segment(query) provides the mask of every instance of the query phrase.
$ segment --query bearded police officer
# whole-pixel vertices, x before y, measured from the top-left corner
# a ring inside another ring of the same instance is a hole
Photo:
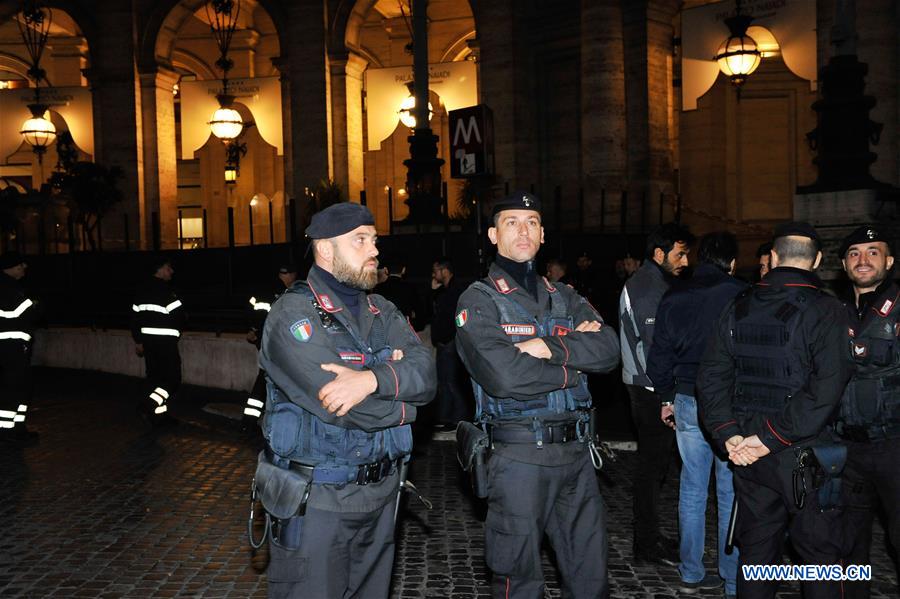
[[[843,480],[846,501],[847,547],[844,564],[869,564],[873,518],[879,502],[887,515],[889,536],[895,549],[900,549],[900,421],[900,307],[900,288],[889,276],[895,261],[889,239],[879,227],[870,225],[858,228],[845,239],[840,250],[843,267],[853,286],[853,296],[846,306],[851,324],[851,354],[856,366],[854,374],[844,393],[836,429],[847,445],[848,455]],[[845,584],[845,597],[866,598],[870,595],[870,582],[857,581]]]
[[[786,223],[776,228],[770,270],[759,284],[740,295],[723,310],[702,360],[696,381],[702,421],[720,449],[727,451],[735,466],[734,484],[737,497],[736,544],[740,547],[740,565],[780,564],[785,530],[802,563],[839,565],[841,545],[839,501],[829,492],[835,488],[813,469],[818,460],[830,462],[834,453],[828,430],[851,369],[847,352],[847,322],[841,302],[821,290],[822,282],[812,273],[822,259],[817,232],[807,223]],[[774,598],[779,584],[777,580],[751,581],[738,571],[737,594],[741,599]],[[805,598],[840,597],[840,582],[808,582],[803,584]]]
[[[540,552],[541,540],[546,532],[556,553],[565,595],[578,598],[608,597],[606,515],[592,463],[593,444],[589,423],[591,399],[583,372],[608,372],[617,365],[619,352],[617,335],[584,298],[565,285],[552,284],[536,273],[534,259],[544,239],[539,199],[530,193],[516,192],[495,205],[489,238],[497,247],[497,256],[487,277],[469,287],[460,298],[456,318],[458,351],[472,379],[476,397],[476,419],[489,433],[492,450],[487,465],[488,512],[485,527],[486,563],[493,573],[492,590],[494,597],[541,597],[544,585]]]
[[[395,505],[401,485],[401,473],[413,447],[409,423],[416,418],[416,408],[431,400],[437,387],[433,359],[395,306],[377,294],[365,295],[377,282],[376,235],[373,216],[363,205],[340,202],[314,215],[306,233],[312,241],[315,262],[306,281],[298,281],[275,302],[265,322],[259,363],[270,380],[263,429],[268,447],[268,457],[276,466],[305,473],[310,479],[308,498],[296,516],[279,522],[270,541],[269,597],[345,597],[372,598],[387,597],[394,554]]]

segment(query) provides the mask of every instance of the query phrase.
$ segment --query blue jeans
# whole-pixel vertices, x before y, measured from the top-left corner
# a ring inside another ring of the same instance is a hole
[[[676,439],[683,465],[681,474],[678,511],[680,534],[680,558],[679,573],[683,582],[699,582],[705,577],[706,571],[703,562],[708,489],[711,469],[715,463],[716,485],[718,505],[718,571],[725,584],[726,594],[735,594],[738,557],[737,547],[730,556],[724,553],[728,527],[734,496],[732,474],[727,461],[716,456],[704,436],[698,422],[697,406],[695,397],[678,393],[675,398]]]

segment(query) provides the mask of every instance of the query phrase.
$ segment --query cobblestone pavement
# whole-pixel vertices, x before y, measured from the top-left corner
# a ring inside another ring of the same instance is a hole
[[[250,552],[246,536],[249,483],[257,449],[238,435],[236,423],[200,410],[203,402],[238,403],[241,395],[198,389],[186,389],[184,402],[174,410],[183,423],[158,433],[145,433],[132,410],[141,382],[120,376],[40,370],[29,425],[41,433],[40,445],[20,450],[4,449],[0,457],[0,513],[6,529],[0,537],[0,597],[236,597],[265,597],[265,552]],[[435,504],[431,512],[415,501],[407,503],[401,517],[392,597],[488,597],[488,573],[483,563],[483,504],[470,498],[455,461],[452,443],[435,441],[419,447],[410,477]],[[620,451],[618,462],[608,463],[599,478],[609,512],[611,596],[618,598],[677,597],[678,576],[673,568],[638,567],[631,563],[631,499],[629,478],[635,455]],[[874,597],[897,597],[896,574],[886,554],[883,530],[875,527]],[[676,476],[673,471],[663,495],[663,518],[668,534],[676,536],[675,502]],[[550,598],[560,596],[551,556],[547,555],[545,570]],[[796,588],[786,588],[779,597],[800,597]],[[694,596],[721,597],[721,591]]]

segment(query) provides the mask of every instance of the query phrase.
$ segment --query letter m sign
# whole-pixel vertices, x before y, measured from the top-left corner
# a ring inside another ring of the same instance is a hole
[[[450,150],[451,178],[465,178],[493,173],[494,163],[492,117],[490,109],[485,105],[478,105],[449,112]]]

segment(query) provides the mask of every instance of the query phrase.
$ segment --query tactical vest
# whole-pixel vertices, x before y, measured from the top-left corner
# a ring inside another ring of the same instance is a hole
[[[839,420],[843,425],[855,427],[878,427],[900,425],[900,342],[897,337],[900,332],[900,310],[895,307],[900,297],[885,299],[880,306],[873,306],[873,314],[869,315],[868,320],[859,330],[855,330],[850,341],[850,350],[856,366],[855,374],[846,388],[842,399]]]
[[[472,382],[476,403],[476,421],[487,422],[500,420],[507,421],[527,418],[542,419],[580,410],[588,410],[591,406],[591,396],[588,390],[586,375],[579,374],[578,384],[572,388],[562,389],[531,399],[498,398],[490,395],[472,378]],[[573,319],[568,315],[566,303],[559,290],[548,288],[551,304],[550,313],[542,320],[536,319],[514,300],[481,281],[477,281],[472,286],[489,296],[497,307],[500,317],[499,323],[513,343],[527,340],[535,337],[562,336],[574,330]]]
[[[328,467],[357,466],[376,462],[386,457],[393,460],[409,455],[412,449],[412,434],[410,424],[397,426],[374,432],[346,428],[327,423],[291,401],[269,380],[267,384],[266,410],[263,426],[264,435],[272,451],[281,458],[311,466]],[[370,300],[368,308],[376,316],[368,339],[363,341],[354,330],[346,327],[330,313],[322,309],[306,282],[294,284],[286,293],[299,293],[308,299],[316,309],[320,320],[335,348],[345,362],[361,366],[381,363],[390,360],[392,349],[386,343],[385,323],[380,311]],[[314,403],[318,398],[310,398]]]
[[[822,292],[811,287],[785,287],[784,289],[761,297],[757,288],[746,290],[737,297],[731,316],[731,330],[732,348],[736,367],[733,412],[742,425],[756,415],[767,417],[779,414],[792,396],[807,382],[810,372],[796,355],[795,340],[803,314]]]

